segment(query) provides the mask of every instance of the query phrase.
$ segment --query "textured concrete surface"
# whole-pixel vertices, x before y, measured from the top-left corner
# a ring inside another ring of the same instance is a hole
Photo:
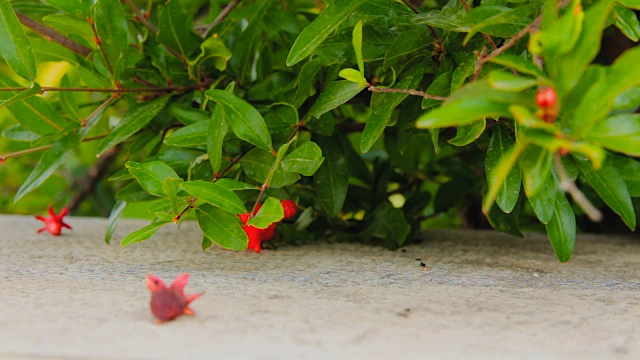
[[[199,251],[201,236],[194,223],[166,227],[149,241],[124,249],[102,243],[106,220],[72,218],[68,220],[75,230],[58,237],[34,233],[41,223],[31,217],[0,215],[0,358],[21,359],[254,359],[314,359],[318,358],[363,359],[431,358],[442,359],[640,359],[640,237],[579,236],[573,260],[564,265],[557,262],[545,237],[535,234],[521,240],[493,232],[428,231],[425,241],[400,251],[350,244],[323,244],[252,253],[235,253],[217,249]],[[192,304],[196,315],[157,326],[148,309],[149,294],[143,277],[150,272],[169,280],[182,271],[192,273],[187,293],[205,291],[205,295]],[[116,233],[116,240],[146,223],[124,220]]]

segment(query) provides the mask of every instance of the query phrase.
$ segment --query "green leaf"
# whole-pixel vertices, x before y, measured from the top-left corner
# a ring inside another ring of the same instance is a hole
[[[168,198],[171,204],[172,214],[178,215],[182,209],[179,208],[178,199],[178,193],[180,189],[180,185],[185,181],[180,178],[166,178],[163,182],[163,189],[164,193]]]
[[[523,152],[519,160],[520,168],[522,172],[522,176],[525,192],[528,197],[535,195],[545,183],[548,179],[551,173],[551,164],[552,156],[551,152],[538,146],[528,146]]]
[[[167,95],[156,99],[138,104],[130,108],[125,114],[118,124],[98,145],[97,152],[99,155],[114,146],[126,140],[148,124],[164,109],[171,96]]]
[[[214,110],[210,120],[208,122],[209,126],[208,130],[207,147],[207,151],[214,174],[217,174],[220,170],[222,159],[224,139],[228,131],[228,126],[225,120],[223,107],[218,105]]]
[[[640,39],[640,22],[639,22],[636,14],[631,10],[623,7],[619,5],[615,4],[613,9],[614,11],[614,18],[615,20],[614,25],[626,36],[633,41],[636,42]]]
[[[329,35],[335,31],[338,26],[348,19],[358,6],[365,2],[365,0],[335,0],[327,5],[324,11],[309,25],[301,32],[291,48],[286,61],[286,66],[292,66],[305,58],[311,54]]]
[[[331,137],[318,136],[314,138],[325,156],[325,160],[315,174],[313,178],[318,196],[323,207],[329,216],[336,216],[342,208],[346,198],[348,187],[348,164],[346,155],[342,143],[338,137],[335,135]]]
[[[238,217],[235,215],[208,204],[204,204],[196,209],[198,224],[206,237],[224,248],[231,250],[240,251],[246,249],[248,244],[248,238],[246,234],[242,229]]]
[[[424,114],[419,117],[416,123],[416,127],[420,129],[439,128],[446,127],[467,125],[479,120],[489,117],[498,117],[503,116],[508,117],[510,114],[508,108],[508,104],[495,102],[481,98],[468,98],[447,103],[440,107]]]
[[[206,120],[186,126],[177,130],[165,139],[164,143],[169,146],[190,147],[197,147],[207,144],[209,137],[210,120]]]
[[[520,237],[525,237],[520,230],[518,222],[518,216],[517,212],[513,212],[508,214],[502,211],[496,207],[492,207],[488,215],[487,214],[487,219],[492,227],[496,230],[515,236]]]
[[[114,101],[114,98],[110,98],[90,116],[86,120],[85,126],[76,131],[66,135],[61,139],[53,144],[43,155],[27,178],[22,184],[15,196],[14,202],[18,201],[24,196],[38,187],[60,167],[63,165],[69,155],[73,150],[91,131],[100,119],[108,105]],[[29,98],[25,103],[31,100],[37,98]]]
[[[625,91],[617,96],[614,100],[614,110],[623,111],[631,110],[632,111],[640,107],[640,86],[638,86]]]
[[[97,33],[102,43],[108,61],[113,71],[113,79],[118,80],[126,62],[125,58],[128,52],[128,26],[125,13],[119,0],[97,0],[93,9],[93,18]]]
[[[193,18],[189,13],[182,0],[169,0],[163,10],[159,20],[157,40],[161,43],[176,51],[185,59],[190,59],[193,54],[198,50],[202,41],[201,37],[193,31]]]
[[[261,149],[255,148],[245,155],[240,161],[243,170],[250,178],[262,184],[264,184],[269,174],[273,164],[276,159],[272,154]],[[271,179],[270,187],[274,188],[278,188],[296,183],[300,178],[300,174],[286,172],[281,169],[277,169]]]
[[[205,236],[203,236],[203,239],[201,245],[202,250],[204,251],[211,247],[213,245],[213,241],[207,237]]]
[[[610,208],[619,215],[628,227],[634,232],[636,225],[636,218],[634,209],[629,192],[624,181],[616,169],[606,161],[597,172],[587,160],[582,160],[576,157],[575,159],[581,172],[584,176],[587,182]]]
[[[499,56],[491,58],[490,62],[500,65],[508,67],[517,71],[521,73],[538,77],[544,77],[546,76],[539,67],[524,58],[523,57],[511,54],[503,54]]]
[[[240,80],[247,78],[247,74],[251,73],[256,51],[256,42],[263,30],[262,29],[264,25],[263,19],[271,6],[273,2],[271,1],[256,2],[251,9],[251,17],[247,16],[245,21],[248,21],[248,25],[245,26],[235,41],[236,43],[234,49],[233,58],[231,59],[233,66],[239,68]]]
[[[536,216],[540,222],[547,225],[554,215],[554,209],[557,193],[561,192],[552,173],[550,171],[544,179],[543,177],[542,184],[538,190],[531,195],[527,195],[527,196]]]
[[[364,153],[370,150],[371,148],[382,134],[384,130],[389,124],[390,119],[393,112],[408,95],[401,93],[374,93],[371,100],[372,114],[367,122],[360,141],[360,150]],[[402,79],[395,84],[393,88],[406,89],[416,89],[420,84],[427,70],[427,64],[423,63],[413,66]]]
[[[217,103],[223,108],[226,120],[237,137],[250,143],[262,149],[269,151],[273,150],[271,138],[266,125],[262,116],[252,105],[232,94],[226,91],[220,90],[208,90],[204,94]]]
[[[604,121],[598,123],[586,138],[591,141],[611,150],[633,156],[640,156],[640,114],[620,114],[609,117]]]
[[[512,9],[507,7],[497,6],[488,6],[483,4],[483,6],[474,8],[468,15],[468,21],[471,20],[473,24],[463,42],[466,45],[473,35],[479,32],[483,32],[492,35],[503,37],[509,37],[514,35],[520,30],[530,23],[529,17],[539,11],[539,5],[535,3],[518,7]],[[495,15],[491,15],[487,16],[487,9],[493,13],[495,10]]]
[[[227,212],[234,214],[241,214],[246,212],[246,209],[241,199],[232,191],[224,187],[217,184],[199,180],[194,181],[189,181],[181,184],[182,189],[188,193]]]
[[[488,210],[494,197],[501,210],[509,214],[515,206],[518,200],[520,191],[521,175],[517,165],[517,159],[524,148],[521,143],[514,144],[514,140],[506,127],[502,125],[496,127],[495,131],[490,141],[485,160],[485,166],[489,190],[485,198],[485,203],[482,209]]]
[[[0,54],[11,68],[20,76],[33,82],[36,77],[36,62],[31,45],[15,13],[9,0],[0,0]]]
[[[634,159],[629,157],[612,154],[608,154],[607,161],[613,166],[624,181],[631,197],[640,197],[640,161]]]
[[[80,16],[84,16],[88,15],[88,12],[82,1],[83,0],[44,0],[44,2],[58,9],[73,15]]]
[[[538,80],[534,78],[531,78],[523,76],[518,76],[508,72],[497,70],[490,73],[488,77],[488,81],[492,88],[499,90],[510,91],[517,92],[522,91],[534,86],[538,85]]]
[[[215,182],[216,185],[221,186],[229,190],[235,191],[240,190],[261,190],[257,185],[254,185],[228,178],[222,178]]]
[[[388,249],[395,249],[404,244],[410,232],[411,228],[406,219],[402,210],[395,207],[386,201],[382,201],[373,212],[367,228],[360,233],[360,237],[364,239],[374,238],[378,238],[383,240]]]
[[[575,216],[572,208],[570,204],[567,200],[563,192],[557,190],[553,210],[553,216],[546,226],[547,233],[549,237],[552,246],[558,259],[563,263],[570,260],[574,247],[576,235],[576,227]]]
[[[65,113],[69,116],[74,120],[79,120],[80,116],[78,112],[79,109],[75,94],[69,91],[59,91],[60,104]],[[71,87],[71,83],[66,73],[61,79],[61,86],[67,88]]]
[[[39,84],[34,82],[35,83],[31,83],[30,87],[25,90],[19,92],[14,95],[8,99],[0,102],[0,109],[5,106],[7,106],[21,101],[37,94],[41,93],[41,88]]]
[[[359,85],[359,87],[366,87],[368,82],[362,73],[354,69],[348,68],[349,69],[344,69],[340,71],[339,76],[347,80],[355,83]]]
[[[355,24],[352,35],[352,41],[354,49],[359,70],[363,78],[365,78],[364,63],[362,53],[362,28],[363,24],[362,19]]]
[[[320,166],[324,160],[320,147],[312,141],[308,141],[303,143],[285,157],[281,165],[283,170],[291,173],[296,172],[306,176],[312,176]]]
[[[211,36],[204,41],[200,46],[201,52],[193,61],[189,61],[189,73],[192,78],[199,78],[197,74],[202,74],[204,67],[209,64],[212,64],[214,68],[221,71],[225,70],[228,62],[232,55],[231,51],[226,46],[224,42],[218,37]]]
[[[452,72],[449,71],[441,74],[436,77],[432,83],[428,87],[426,92],[431,95],[447,97],[449,95],[451,90]],[[442,104],[443,101],[424,98],[421,104],[422,109],[426,110],[438,105]]]
[[[152,223],[138,230],[131,233],[125,237],[122,241],[120,245],[121,247],[125,247],[130,245],[134,243],[141,242],[148,239],[156,233],[159,229],[161,227],[171,222],[170,221],[160,220],[156,218]]]
[[[640,67],[636,66],[640,60],[640,47],[635,47],[621,54],[610,67],[608,72],[603,80],[598,82],[591,87],[583,97],[575,112],[574,119],[574,134],[579,137],[592,134],[592,129],[598,122],[606,117],[613,107],[615,98],[620,94],[636,86],[640,85]]]
[[[336,81],[328,84],[310,109],[311,116],[318,118],[325,113],[345,103],[363,90],[361,86],[356,83],[349,81]]]
[[[457,130],[456,137],[448,141],[451,144],[455,146],[465,146],[471,143],[477,139],[484,131],[486,127],[486,121],[487,120],[483,119],[467,125],[458,126]]]
[[[408,31],[406,32],[402,32],[394,41],[385,54],[383,70],[386,70],[402,59],[403,57],[426,47],[433,43],[433,39],[429,34],[424,31]]]
[[[208,120],[211,116],[211,114],[205,111],[184,106],[176,103],[171,103],[168,108],[168,113],[179,121],[185,125],[190,125],[199,122]]]
[[[38,135],[26,129],[20,124],[15,124],[7,128],[2,131],[2,136],[8,139],[19,141],[31,142],[40,138]]]
[[[132,161],[128,161],[125,165],[129,171],[137,180],[141,187],[149,193],[156,196],[165,197],[166,195],[163,188],[163,182],[168,178],[180,178],[173,169],[166,164],[160,161],[154,161],[143,163],[139,163]]]
[[[108,219],[107,224],[105,235],[105,244],[109,244],[115,230],[118,222],[122,215],[125,208],[126,208],[127,202],[123,201],[116,201],[112,209]]]
[[[273,223],[279,222],[283,219],[284,215],[283,208],[279,200],[271,197],[269,197],[264,203],[256,215],[247,222],[247,225],[251,225],[257,228],[261,229],[265,229]]]

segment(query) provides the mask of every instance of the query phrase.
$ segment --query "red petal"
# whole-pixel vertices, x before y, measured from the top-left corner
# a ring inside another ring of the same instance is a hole
[[[196,294],[188,295],[187,294],[186,299],[187,303],[189,303],[195,300],[204,294],[204,292]]]
[[[189,280],[189,273],[185,273],[178,275],[171,286],[170,289],[174,290],[183,291]]]
[[[191,309],[188,307],[186,307],[183,312],[182,314],[185,315],[195,315],[195,312]]]
[[[45,222],[48,220],[44,217],[39,215],[38,215],[34,217],[37,219]]]
[[[158,290],[166,288],[166,286],[163,281],[159,278],[151,274],[148,274],[146,278],[147,283],[147,287],[153,292],[157,291]]]
[[[57,216],[61,218],[67,215],[68,211],[68,208],[66,207],[64,207],[61,211],[59,215]]]
[[[50,216],[55,218],[56,216],[56,214],[55,213],[52,205],[49,205],[48,210],[48,211],[50,215]]]
[[[62,226],[63,226],[69,229],[72,229],[72,227],[64,222],[61,221]]]
[[[48,230],[46,229],[48,228],[44,227],[40,229],[36,232],[39,233],[43,231]]]

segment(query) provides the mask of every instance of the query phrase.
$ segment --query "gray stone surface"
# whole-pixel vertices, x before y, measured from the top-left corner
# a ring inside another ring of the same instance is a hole
[[[199,251],[201,236],[195,223],[164,227],[152,240],[123,249],[103,243],[105,219],[69,218],[74,230],[58,237],[34,233],[41,223],[31,217],[0,216],[0,358],[129,359],[312,359],[321,358],[360,359],[432,358],[437,359],[640,359],[640,238],[633,237],[580,235],[573,258],[567,265],[558,263],[545,236],[529,234],[524,240],[492,232],[428,231],[424,242],[393,252],[381,248],[350,244],[321,244],[254,253],[235,253],[218,249]],[[205,291],[205,295],[192,304],[196,315],[157,326],[148,309],[149,294],[143,277],[150,272],[169,280],[182,272],[191,272],[187,293]],[[122,221],[116,234],[117,240],[146,223],[138,221]]]

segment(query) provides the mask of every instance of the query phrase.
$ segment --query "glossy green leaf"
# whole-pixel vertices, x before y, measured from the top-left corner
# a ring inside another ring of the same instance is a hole
[[[154,196],[165,197],[166,195],[163,188],[163,182],[168,178],[180,178],[172,168],[166,164],[160,161],[154,161],[143,163],[139,163],[132,161],[130,161],[125,164],[127,168],[136,179],[142,188]]]
[[[399,61],[405,56],[424,48],[432,44],[434,40],[426,31],[408,31],[400,34],[394,41],[385,54],[383,69],[388,69]]]
[[[408,95],[401,93],[374,93],[371,100],[372,114],[367,122],[360,141],[360,150],[364,153],[370,150],[371,148],[382,134],[384,130],[389,123],[393,112]],[[424,62],[411,68],[404,77],[393,86],[394,88],[405,89],[416,89],[420,84],[428,68]]]
[[[161,43],[176,51],[185,59],[190,59],[199,48],[202,41],[201,37],[193,31],[193,18],[189,13],[182,0],[169,0],[163,10],[159,20],[157,40]]]
[[[363,24],[362,19],[356,23],[353,30],[352,37],[353,48],[355,52],[358,68],[363,78],[365,77],[364,67],[364,63],[362,53],[362,28]]]
[[[426,91],[430,95],[446,97],[450,94],[451,90],[452,72],[445,72],[445,73],[438,75],[434,80],[429,86]],[[431,108],[442,104],[442,100],[436,100],[424,98],[421,104],[422,109],[427,110]]]
[[[109,217],[107,221],[107,225],[105,233],[105,244],[109,244],[115,231],[118,222],[122,215],[125,208],[126,208],[127,202],[125,201],[116,201],[110,213]]]
[[[248,24],[238,36],[231,61],[239,70],[240,79],[246,79],[249,73],[251,73],[256,50],[255,45],[262,31],[263,24],[263,20],[273,2],[271,1],[262,1],[255,3],[250,13],[251,17],[246,17]]]
[[[488,215],[487,214],[487,219],[491,225],[495,230],[500,231],[514,236],[521,237],[525,237],[520,230],[518,222],[518,215],[516,211],[508,214],[502,211],[496,207],[492,207]]]
[[[198,74],[202,74],[204,68],[210,64],[216,69],[222,71],[226,69],[227,63],[230,59],[232,55],[231,51],[226,46],[224,42],[218,37],[211,36],[204,41],[200,46],[200,53],[193,61],[189,61],[189,73],[192,78],[198,78]]]
[[[95,23],[96,30],[101,41],[108,61],[113,73],[113,79],[118,80],[123,69],[124,69],[129,46],[128,39],[128,26],[125,13],[119,0],[97,0],[93,9],[93,20]]]
[[[196,147],[206,145],[209,137],[210,120],[206,120],[186,126],[177,130],[165,139],[164,143],[169,146],[192,147]]]
[[[260,209],[257,214],[247,222],[247,225],[251,225],[256,227],[260,229],[265,229],[273,223],[281,221],[284,217],[284,213],[283,208],[279,200],[271,197],[269,197],[262,205]]]
[[[213,245],[213,241],[207,237],[205,236],[203,236],[203,239],[201,245],[202,250],[204,251],[211,247]]]
[[[550,172],[549,172],[546,177],[542,179],[542,184],[538,190],[531,195],[527,195],[527,196],[536,216],[542,224],[548,224],[554,215],[555,203],[557,197],[557,193],[561,191],[556,183],[554,175]]]
[[[310,115],[318,119],[325,113],[345,103],[361,92],[364,88],[358,84],[350,81],[336,81],[328,84],[310,109]]]
[[[496,127],[488,147],[485,162],[485,166],[489,190],[485,198],[485,202],[482,208],[487,212],[491,205],[489,201],[493,202],[492,196],[503,212],[509,213],[513,210],[518,200],[520,191],[521,177],[520,169],[518,169],[517,160],[524,147],[519,143],[515,144],[513,138],[508,129],[501,125]]]
[[[640,114],[618,114],[610,117],[596,125],[592,131],[586,138],[610,150],[633,156],[640,156]]]
[[[79,109],[75,93],[68,91],[59,92],[60,104],[65,113],[74,120],[80,120],[80,115],[78,112]],[[71,83],[66,73],[62,78],[60,85],[63,87],[71,87]]]
[[[124,238],[120,244],[121,247],[125,247],[135,243],[141,242],[148,239],[154,235],[161,227],[171,222],[170,221],[155,219],[152,223],[138,230],[131,233]]]
[[[205,95],[223,107],[225,119],[237,137],[250,143],[262,149],[269,151],[273,150],[271,138],[266,125],[262,116],[252,105],[232,94],[226,91],[220,90],[207,90]]]
[[[468,21],[474,22],[463,42],[465,45],[477,32],[483,32],[492,35],[504,37],[509,37],[514,35],[520,30],[529,24],[532,20],[530,17],[539,11],[539,5],[536,3],[512,8],[498,6],[482,5],[484,6],[474,8],[468,15]],[[496,14],[487,16],[487,9]]]
[[[471,29],[470,24],[467,24],[466,17],[467,19],[467,11],[461,8],[449,6],[445,6],[440,10],[434,9],[423,14],[415,15],[415,21],[419,23],[430,25],[434,27],[450,31],[463,32],[467,32]]]
[[[223,107],[218,105],[214,110],[211,118],[208,122],[209,127],[208,130],[208,136],[206,141],[207,145],[207,151],[212,168],[215,174],[219,172],[221,167],[223,150],[224,139],[228,131],[228,126],[225,120]]]
[[[84,5],[82,0],[44,0],[44,2],[54,7],[70,14],[80,16],[84,16],[88,15],[87,9]]]
[[[326,212],[331,216],[336,216],[342,208],[346,198],[348,187],[348,164],[345,152],[342,143],[338,137],[335,135],[331,137],[318,136],[314,139],[321,149],[324,156],[325,160],[313,176],[314,182],[319,199]]]
[[[284,171],[300,173],[305,176],[312,176],[320,166],[324,160],[320,147],[312,141],[308,141],[303,143],[287,155],[282,161],[281,166]]]
[[[114,98],[110,98],[102,106],[92,113],[92,116],[86,119],[85,126],[76,131],[64,136],[63,138],[53,144],[49,149],[45,151],[41,158],[15,195],[14,202],[18,201],[23,197],[38,187],[60,167],[64,164],[68,157],[76,146],[84,139],[95,126],[102,116],[105,110]],[[28,103],[28,101],[37,98],[33,97],[23,103]]]
[[[30,81],[34,81],[36,77],[36,62],[31,45],[15,13],[9,0],[0,0],[0,54],[11,68],[20,76]]]
[[[411,228],[407,221],[403,212],[401,209],[396,208],[387,201],[383,201],[374,210],[366,228],[360,233],[360,237],[366,240],[370,238],[377,238],[383,240],[388,249],[395,249],[404,244],[410,232]]]
[[[348,19],[358,6],[365,2],[365,0],[335,0],[327,5],[324,11],[309,25],[301,32],[291,48],[286,61],[287,66],[292,66],[305,58],[311,54],[330,34],[334,32],[339,25]]]
[[[637,86],[625,91],[617,96],[614,100],[614,110],[623,111],[630,110],[634,110],[640,107],[640,86]]]
[[[512,73],[503,71],[492,71],[488,77],[488,81],[492,88],[497,90],[512,91],[522,91],[534,86],[538,85],[538,80],[533,78],[522,76],[517,76]]]
[[[165,178],[163,182],[163,189],[164,193],[170,201],[171,205],[172,214],[178,215],[182,209],[178,207],[182,205],[178,198],[178,193],[180,189],[180,185],[185,181],[180,178]]]
[[[181,188],[190,194],[227,212],[234,214],[246,213],[246,209],[241,199],[232,191],[215,183],[198,180],[181,183]]]
[[[527,60],[522,57],[511,54],[503,54],[496,57],[491,58],[490,62],[500,65],[508,67],[517,71],[520,73],[531,75],[538,77],[545,77],[545,75],[540,68],[531,62]]]
[[[479,120],[489,117],[509,116],[508,104],[496,102],[481,98],[468,98],[447,103],[442,106],[424,114],[419,117],[416,123],[417,128],[421,129],[436,128],[467,125]]]
[[[16,141],[21,141],[30,142],[38,139],[40,136],[30,131],[25,128],[20,124],[15,124],[7,128],[2,131],[2,137]]]
[[[619,215],[629,228],[634,232],[636,225],[636,218],[634,209],[629,192],[624,181],[616,169],[606,161],[600,169],[596,171],[588,161],[575,158],[581,173],[585,178],[587,182],[610,208]]]
[[[448,141],[451,144],[455,146],[465,146],[471,143],[477,139],[484,131],[486,127],[486,119],[482,119],[467,125],[458,126],[457,129],[456,137]]]
[[[247,248],[248,242],[247,234],[241,229],[239,218],[235,215],[208,204],[203,204],[196,209],[196,212],[199,226],[206,237],[226,249],[239,251]]]
[[[522,178],[525,190],[528,197],[535,195],[551,174],[551,166],[552,156],[551,152],[543,148],[536,146],[528,146],[523,152],[519,159],[519,163],[522,174]]]
[[[127,111],[118,124],[99,144],[96,153],[101,154],[112,147],[128,139],[134,134],[151,122],[165,107],[171,96],[164,96],[159,98],[138,104],[132,107]]]
[[[640,1],[636,0],[618,0],[617,2],[621,5],[631,9],[640,10]]]
[[[607,154],[607,161],[614,167],[625,183],[631,197],[640,197],[640,161],[629,157],[613,154]]]
[[[353,82],[357,84],[361,87],[367,86],[367,81],[363,74],[360,72],[354,69],[348,68],[349,69],[344,69],[340,71],[339,76],[349,81]]]
[[[235,191],[240,190],[261,190],[257,185],[254,185],[228,178],[222,178],[215,182],[215,184],[223,187],[229,190]]]
[[[614,24],[623,34],[636,43],[640,38],[640,22],[639,22],[636,14],[632,10],[628,9],[616,4],[613,9],[613,13],[615,21]]]
[[[6,100],[0,101],[0,109],[5,106],[9,106],[10,105],[21,101],[35,95],[40,93],[41,89],[40,85],[34,82],[30,86],[30,87],[25,90],[18,92],[14,95]]]
[[[576,225],[574,212],[564,193],[557,190],[553,210],[553,215],[551,219],[546,225],[546,229],[552,246],[558,259],[564,263],[570,260],[574,248],[576,235]]]
[[[211,117],[210,113],[197,109],[180,105],[176,103],[171,103],[167,109],[169,114],[174,117],[184,125],[190,125],[198,122],[207,120]]]
[[[577,136],[588,136],[592,135],[594,126],[601,120],[607,116],[613,107],[615,98],[620,94],[636,86],[640,86],[640,67],[637,65],[640,60],[640,47],[635,47],[621,54],[610,67],[608,72],[603,80],[593,85],[583,97],[575,112],[574,131]]]
[[[271,153],[258,148],[255,148],[245,155],[240,161],[243,170],[250,178],[262,184],[266,181],[273,164],[276,159]],[[295,183],[300,179],[300,175],[295,173],[288,173],[281,169],[276,170],[271,179],[270,187],[274,188],[278,188]]]

